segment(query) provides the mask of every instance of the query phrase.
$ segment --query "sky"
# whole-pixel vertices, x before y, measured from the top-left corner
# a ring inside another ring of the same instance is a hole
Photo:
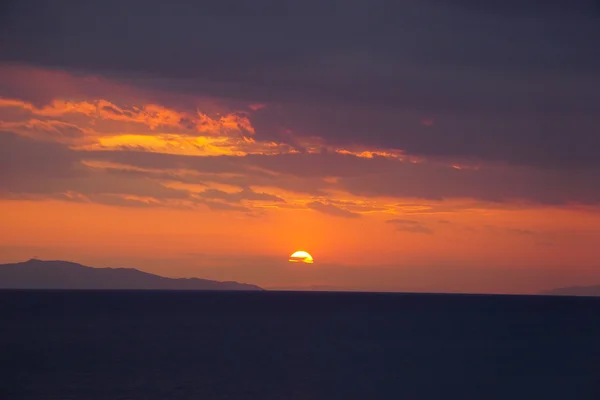
[[[593,0],[516,1],[467,0],[337,1],[238,0],[104,1],[100,2],[21,0],[1,3],[0,14],[0,262],[22,261],[34,257],[75,261],[98,267],[131,267],[170,277],[196,277],[253,283],[268,288],[430,292],[533,293],[554,287],[600,283],[600,79],[600,6]],[[307,250],[316,261],[312,264],[287,262],[295,250]]]

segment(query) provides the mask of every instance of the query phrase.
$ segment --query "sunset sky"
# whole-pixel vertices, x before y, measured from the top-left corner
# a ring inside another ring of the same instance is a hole
[[[170,277],[197,277],[253,283],[270,289],[320,287],[382,291],[531,293],[559,286],[600,284],[600,8],[592,1],[551,0],[530,7],[525,1],[407,0],[396,2],[250,0],[246,1],[17,1],[2,3],[0,17],[0,263],[34,258],[70,260],[93,266],[130,267]],[[307,250],[314,258],[313,264],[287,262],[295,250]]]

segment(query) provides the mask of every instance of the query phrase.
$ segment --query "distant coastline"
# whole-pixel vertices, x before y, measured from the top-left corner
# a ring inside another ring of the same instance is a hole
[[[600,285],[594,285],[592,286],[579,286],[559,288],[552,289],[541,293],[543,295],[571,296],[600,296]]]
[[[96,268],[65,261],[48,261],[32,259],[24,262],[7,264],[0,264],[0,289],[72,289],[135,290],[183,290],[260,291],[265,290],[257,285],[228,281],[223,282],[197,278],[169,278],[144,272],[136,269],[128,268]]]

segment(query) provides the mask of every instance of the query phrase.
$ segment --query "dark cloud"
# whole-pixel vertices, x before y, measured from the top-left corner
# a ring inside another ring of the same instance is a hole
[[[204,200],[201,200],[201,203],[205,204],[209,209],[216,211],[235,211],[249,213],[252,211],[250,209],[244,206],[239,205],[231,204],[224,202]]]
[[[369,159],[365,158],[361,158],[351,155],[331,153],[323,153],[311,154],[306,153],[302,154],[289,154],[266,157],[262,155],[249,155],[245,157],[245,161],[250,165],[255,165],[268,170],[293,176],[310,177],[347,177],[369,175],[373,170],[382,171],[400,164],[392,160],[382,157],[376,157]]]
[[[82,154],[55,143],[41,142],[25,138],[9,133],[0,133],[0,194],[14,198],[32,197],[49,198],[64,198],[72,193],[72,200],[84,200],[104,202],[113,205],[115,201],[124,202],[122,197],[127,195],[162,200],[186,200],[189,196],[188,192],[166,187],[153,180],[138,177],[114,176],[92,170],[81,162]],[[132,199],[129,203],[136,202]]]
[[[152,207],[164,207],[180,209],[193,209],[195,204],[189,203],[173,202],[167,201],[163,198],[146,197],[142,198],[129,195],[101,194],[90,194],[82,195],[74,193],[57,193],[43,196],[42,198],[48,198],[66,201],[93,203],[123,207],[147,208]]]
[[[73,124],[59,121],[48,121],[36,119],[29,119],[31,120],[16,122],[0,121],[0,132],[4,130],[20,134],[20,135],[41,141],[48,141],[69,144],[80,142],[84,140],[86,134],[84,130]]]
[[[356,195],[369,196],[414,197],[425,199],[440,200],[447,198],[469,198],[492,202],[528,201],[546,204],[556,204],[578,203],[597,204],[600,200],[600,172],[599,168],[579,170],[562,169],[544,170],[527,167],[512,167],[500,166],[475,169],[456,169],[448,166],[424,163],[420,164],[403,163],[394,168],[388,169],[377,173],[373,170],[367,175],[340,178],[338,182],[342,188]]]
[[[76,178],[85,177],[85,170],[79,165],[79,156],[62,145],[54,143],[34,141],[8,132],[0,132],[0,190],[8,191],[21,185],[28,185],[31,180],[35,181],[37,185],[43,184],[45,180]]]
[[[129,195],[166,200],[192,201],[189,191],[164,186],[161,182],[171,181],[206,186],[207,182],[220,183],[238,187],[239,191],[232,193],[209,189],[202,195],[204,200],[238,203],[244,200],[283,202],[281,197],[270,194],[270,187],[326,199],[312,205],[328,212],[381,210],[380,206],[373,208],[373,204],[358,204],[330,201],[328,193],[337,192],[372,198],[407,198],[438,201],[446,199],[472,199],[471,203],[460,207],[481,207],[477,203],[566,205],[571,204],[600,204],[600,170],[591,168],[578,170],[564,169],[547,170],[529,167],[514,167],[503,165],[458,169],[446,164],[427,162],[411,163],[377,157],[366,158],[337,154],[292,154],[272,156],[222,156],[206,157],[186,156],[133,151],[75,151],[59,144],[32,140],[8,133],[0,133],[0,186],[4,193],[37,194],[63,193],[71,191],[90,196],[102,194]],[[435,209],[418,209],[418,213],[427,213],[455,211],[453,206],[440,206]],[[404,208],[411,213],[410,204],[397,204],[393,207]]]
[[[455,198],[467,198],[490,202],[520,201],[555,205],[573,203],[596,204],[600,202],[600,168],[591,168],[578,170],[568,169],[547,170],[529,167],[514,167],[503,165],[475,168],[458,169],[446,164],[425,162],[421,163],[402,162],[380,157],[366,158],[337,154],[293,154],[270,156],[255,155],[242,157],[219,156],[215,157],[202,157],[182,156],[128,151],[85,152],[86,159],[101,160],[152,169],[188,169],[199,172],[216,174],[225,172],[238,175],[235,179],[214,175],[209,179],[243,187],[254,186],[276,186],[284,189],[314,194],[337,188],[358,196],[379,197],[414,198],[436,200]],[[328,177],[338,178],[335,184],[325,182]],[[255,174],[256,167],[271,172]]]
[[[175,181],[206,186],[206,182],[219,183],[244,188],[251,186],[263,186],[276,187],[287,191],[325,197],[324,189],[332,186],[323,180],[321,176],[303,176],[299,173],[293,176],[278,168],[277,163],[273,164],[266,162],[272,169],[267,172],[257,169],[258,163],[249,162],[249,160],[258,160],[269,157],[261,156],[257,158],[219,156],[211,157],[202,157],[184,156],[136,151],[102,151],[98,152],[82,152],[82,158],[97,161],[104,161],[119,164],[102,167],[109,172],[116,174],[152,178],[167,181]],[[145,170],[130,170],[131,166]],[[193,172],[188,175],[187,170]]]
[[[259,201],[282,202],[286,202],[281,198],[272,194],[264,193],[258,193],[246,188],[239,192],[231,193],[215,189],[208,189],[199,194],[198,196],[207,199],[215,199],[224,200],[230,202],[238,203],[244,200]]]
[[[355,212],[367,213],[381,211],[385,211],[389,209],[389,206],[385,206],[377,205],[377,203],[372,201],[367,203],[360,201],[349,201],[341,200],[329,199],[327,203]]]
[[[506,0],[499,2],[491,0],[430,0],[433,4],[444,6],[456,7],[488,14],[513,17],[532,16],[536,17],[552,15],[562,16],[569,15],[593,15],[600,16],[600,7],[597,1],[593,0],[546,0],[542,1],[528,0]]]
[[[143,151],[126,150],[122,151],[99,151],[81,152],[82,156],[88,159],[111,162],[126,165],[130,165],[142,168],[153,169],[155,168],[176,170],[184,168],[207,173],[238,173],[244,170],[243,158],[239,157],[213,156],[201,157],[176,155]]]
[[[432,230],[423,224],[418,221],[401,219],[393,219],[385,222],[395,226],[396,230],[406,232],[428,234],[433,234],[433,230]]]
[[[245,1],[171,1],[167,8],[156,0],[85,2],[70,0],[51,2],[23,0],[6,5],[0,25],[0,61],[25,63],[92,72],[142,86],[280,105],[257,114],[257,135],[266,138],[280,136],[287,128],[299,133],[319,135],[335,143],[363,143],[403,149],[414,154],[442,157],[472,157],[521,165],[581,167],[599,164],[595,151],[600,145],[597,133],[600,126],[600,14],[597,2],[557,0],[546,2],[517,1],[433,0],[427,1],[405,0],[394,4],[381,1],[254,1],[251,6]],[[433,126],[422,126],[423,118],[436,121]]]
[[[339,217],[348,218],[356,218],[360,217],[360,214],[349,211],[332,204],[328,204],[318,201],[307,203],[307,207],[314,210],[322,213]]]

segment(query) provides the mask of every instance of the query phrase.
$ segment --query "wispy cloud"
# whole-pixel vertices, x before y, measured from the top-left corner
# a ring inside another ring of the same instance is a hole
[[[102,176],[107,181],[111,176],[128,174],[130,181],[145,180],[161,186],[185,183],[198,186],[209,182],[232,185],[231,193],[257,187],[262,191],[288,201],[280,192],[292,192],[298,201],[289,203],[290,208],[316,201],[312,208],[325,213],[354,218],[360,215],[385,212],[417,215],[442,214],[486,209],[492,205],[526,207],[542,204],[565,206],[573,204],[600,204],[600,190],[596,184],[599,172],[592,168],[579,169],[575,180],[572,171],[563,169],[549,170],[533,166],[515,166],[487,162],[482,159],[446,158],[412,153],[408,150],[379,144],[374,146],[367,140],[344,141],[323,130],[289,129],[296,118],[287,106],[273,103],[261,108],[262,102],[189,96],[158,91],[149,87],[144,89],[108,79],[31,69],[18,70],[8,68],[8,77],[0,76],[0,87],[11,87],[11,76],[16,76],[26,95],[0,98],[0,128],[8,135],[16,134],[34,140],[18,145],[35,147],[34,141],[61,144],[68,163],[57,161],[70,174]],[[50,167],[29,179],[34,183],[17,183],[19,172],[13,172],[11,188],[22,195],[28,190],[44,191],[53,185],[56,191],[78,192],[81,183],[63,178],[57,180],[41,179],[56,168]],[[6,169],[33,168],[43,160],[36,156],[29,159],[28,166],[11,156],[6,159]],[[42,79],[59,81],[60,85],[28,86],[28,81]],[[131,196],[145,197],[131,186]],[[48,159],[59,153],[54,149],[43,158]],[[181,185],[179,189],[185,192],[199,192]],[[372,122],[371,114],[366,110],[363,117]],[[208,197],[222,194],[207,192]]]
[[[63,117],[71,115],[82,115],[92,118],[104,120],[120,121],[126,123],[134,123],[146,126],[153,130],[161,128],[168,128],[211,135],[219,135],[235,133],[254,134],[255,130],[244,112],[233,112],[226,115],[212,117],[200,111],[193,113],[179,111],[156,104],[145,104],[138,106],[121,107],[107,100],[78,101],[55,99],[49,104],[42,107],[37,107],[31,103],[16,99],[0,98],[0,108],[16,108],[28,112],[32,115],[39,117]]]
[[[395,226],[396,230],[406,232],[425,234],[433,234],[433,230],[427,227],[423,224],[418,221],[413,220],[399,219],[393,219],[391,220],[387,220],[386,223],[391,224]]]
[[[238,203],[245,200],[275,202],[277,203],[286,201],[278,196],[266,193],[258,193],[246,188],[238,192],[227,192],[215,189],[208,189],[198,194],[198,196],[207,199],[218,199]]]
[[[360,217],[360,214],[349,211],[339,207],[332,204],[328,204],[318,201],[307,203],[307,207],[316,211],[326,214],[339,217],[348,218],[356,218]]]

